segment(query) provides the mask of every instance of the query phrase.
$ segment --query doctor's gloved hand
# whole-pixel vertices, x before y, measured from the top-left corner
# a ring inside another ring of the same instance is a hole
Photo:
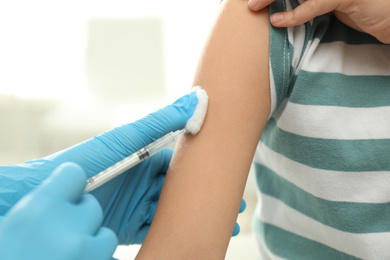
[[[238,235],[240,231],[240,225],[239,227],[238,223],[236,223],[234,229],[232,236],[233,236],[233,237]],[[242,199],[242,202],[240,206],[239,213],[245,212],[244,211],[246,208],[246,203],[244,199]]]
[[[101,207],[95,198],[91,194],[83,195],[83,191],[86,183],[86,175],[80,167],[72,163],[64,163],[55,170],[43,183],[17,203],[2,219],[0,223],[0,259],[25,260],[69,260],[73,259],[84,260],[106,260],[111,259],[117,245],[117,240],[115,234],[107,228],[101,227],[103,217]]]
[[[163,108],[133,123],[121,126],[62,151],[46,157],[18,165],[0,166],[0,216],[2,216],[26,194],[39,185],[56,167],[65,162],[73,162],[81,166],[88,178],[96,174],[128,156],[155,140],[170,132],[184,128],[188,120],[193,114],[198,102],[196,92],[191,92],[170,105]],[[113,230],[116,234],[120,244],[131,244],[142,243],[148,231],[155,212],[160,193],[172,154],[172,150],[166,149],[164,150],[91,192],[98,200],[103,210],[103,225]]]

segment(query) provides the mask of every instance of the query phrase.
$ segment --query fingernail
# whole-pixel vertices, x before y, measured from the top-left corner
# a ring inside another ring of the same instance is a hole
[[[279,13],[275,13],[277,14],[273,14],[270,19],[271,19],[271,23],[278,23],[282,21],[283,19],[283,14]]]
[[[256,6],[259,2],[259,0],[249,0],[248,3],[249,7],[253,8],[256,7]]]

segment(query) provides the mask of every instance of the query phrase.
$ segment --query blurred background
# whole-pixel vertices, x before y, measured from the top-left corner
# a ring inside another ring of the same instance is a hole
[[[131,122],[173,101],[190,90],[197,61],[219,8],[220,0],[198,0],[190,3],[177,0],[152,0],[146,1],[124,0],[16,0],[10,1],[0,0],[0,165],[20,163],[54,153],[119,125]],[[226,259],[255,259],[257,254],[254,239],[250,230],[252,215],[256,199],[254,179],[251,172],[244,197],[249,207],[238,219],[242,233],[231,241]],[[133,259],[139,247],[135,246],[120,246],[115,257],[122,259]]]

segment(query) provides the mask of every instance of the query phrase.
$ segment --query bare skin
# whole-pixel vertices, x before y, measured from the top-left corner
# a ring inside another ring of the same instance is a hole
[[[247,0],[226,0],[223,5],[218,19],[205,46],[195,75],[194,84],[200,86],[206,90],[209,96],[209,107],[203,127],[197,136],[185,136],[176,150],[165,181],[154,220],[146,239],[136,259],[224,259],[239,210],[246,181],[256,147],[268,118],[270,107],[269,78],[269,25],[267,9],[254,13],[247,8]]]

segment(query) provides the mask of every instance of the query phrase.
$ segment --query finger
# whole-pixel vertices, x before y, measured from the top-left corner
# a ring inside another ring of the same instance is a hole
[[[145,224],[151,225],[152,222],[155,215],[156,209],[157,209],[158,201],[152,201],[150,205],[150,206],[147,216],[145,220]]]
[[[102,223],[103,219],[103,214],[102,209],[99,203],[95,197],[90,194],[84,194],[81,199],[77,206],[76,213],[78,221],[77,223],[80,225],[80,228],[90,234],[95,234],[100,227]]]
[[[118,244],[121,245],[141,244],[143,243],[150,228],[150,225],[144,224],[146,225],[144,225],[140,227],[134,232],[134,230],[129,226],[125,227],[130,230],[126,230],[119,235]]]
[[[159,173],[163,175],[166,175],[167,172],[173,155],[174,150],[169,148],[167,148],[160,152],[160,153],[162,157],[162,165],[161,169]]]
[[[85,259],[103,260],[107,259],[111,259],[115,251],[118,244],[117,238],[113,231],[107,228],[103,227],[99,229],[99,230],[95,236],[91,238],[85,246]]]
[[[249,0],[248,3],[249,8],[253,11],[258,11],[264,8],[269,5],[276,0]]]
[[[143,243],[150,228],[150,225],[145,225],[141,227],[138,231],[134,239],[133,244],[141,244]]]
[[[81,167],[76,164],[72,163],[63,163],[55,169],[51,175],[37,188],[37,192],[49,193],[53,195],[59,196],[71,202],[76,203],[79,199],[83,193],[86,183],[87,178],[85,173]]]
[[[188,121],[194,113],[198,102],[197,93],[193,91],[177,100],[172,104],[165,107],[133,123],[116,128],[97,137],[96,138],[109,145],[114,150],[120,152],[124,152],[124,155],[128,155],[140,149],[146,145],[167,134],[172,131],[183,129]]]
[[[236,223],[234,229],[232,236],[237,236],[239,234],[240,230],[240,225],[239,227],[238,223]]]
[[[338,2],[335,0],[326,1],[328,0],[308,0],[294,9],[290,11],[282,12],[271,15],[270,22],[271,20],[272,25],[279,27],[288,27],[300,25],[313,19],[316,17],[332,11],[337,7]]]
[[[148,203],[149,208],[146,215],[145,216],[144,223],[149,224],[151,224],[153,220],[156,210],[161,191],[165,178],[165,176],[159,176],[153,183],[150,188],[144,196],[144,200]]]
[[[169,148],[165,148],[152,157],[145,161],[140,164],[140,165],[144,172],[143,175],[147,174],[149,178],[153,178],[160,175],[164,175],[165,176],[168,170],[173,153],[173,149]],[[139,170],[134,168],[134,170],[139,171]],[[140,174],[142,173],[138,173],[136,174]]]
[[[242,202],[240,208],[239,213],[242,213],[246,208],[246,203],[244,199],[242,199]]]

